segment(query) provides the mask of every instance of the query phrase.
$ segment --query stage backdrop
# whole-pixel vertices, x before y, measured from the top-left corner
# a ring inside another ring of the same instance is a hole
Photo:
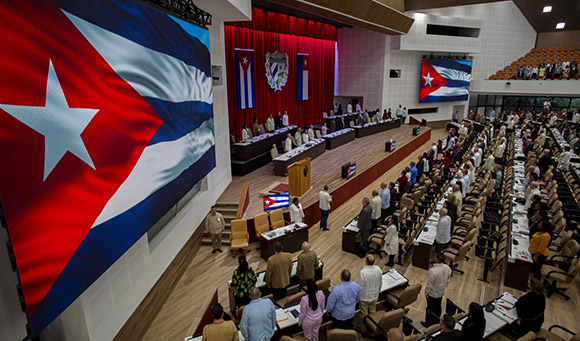
[[[163,215],[215,166],[212,84],[208,31],[174,18],[134,0],[2,0],[0,4],[0,162],[0,194],[24,296],[32,334],[37,335],[156,223]]]
[[[241,137],[241,130],[245,124],[251,125],[254,118],[258,118],[259,122],[264,124],[269,114],[275,115],[279,111],[288,111],[291,124],[302,126],[322,122],[322,112],[332,110],[334,90],[335,45],[338,35],[338,28],[326,24],[254,8],[252,22],[244,22],[226,23],[225,30],[227,79],[230,129],[238,141]],[[255,107],[247,109],[238,109],[236,77],[236,60],[235,49],[249,49],[253,51],[255,90]],[[268,84],[265,72],[265,56],[268,52],[272,53],[278,50],[289,55],[289,67],[287,84],[279,91],[274,91]],[[297,57],[299,53],[308,54],[308,82],[308,100],[297,100]]]

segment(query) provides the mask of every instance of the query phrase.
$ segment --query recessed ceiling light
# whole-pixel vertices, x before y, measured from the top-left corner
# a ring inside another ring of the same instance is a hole
[[[545,6],[543,9],[543,13],[547,13],[552,11],[552,6]]]
[[[565,23],[563,22],[559,23],[557,23],[556,28],[557,29],[563,29],[565,27]]]

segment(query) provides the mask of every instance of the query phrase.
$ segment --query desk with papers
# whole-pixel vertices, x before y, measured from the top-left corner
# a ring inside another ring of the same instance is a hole
[[[280,176],[284,176],[287,172],[287,167],[293,163],[297,161],[301,160],[307,157],[314,159],[324,153],[326,149],[326,143],[324,139],[320,138],[321,139],[315,139],[306,143],[301,146],[296,148],[289,152],[280,155],[272,160],[274,167],[274,171],[275,175]]]
[[[260,239],[261,255],[263,259],[267,261],[269,257],[275,253],[274,248],[274,242],[279,241],[283,246],[283,251],[292,253],[301,250],[302,243],[308,240],[308,225],[301,223],[296,223],[281,227],[265,233],[262,233]]]
[[[401,119],[389,119],[384,121],[367,123],[362,126],[357,126],[359,125],[353,127],[356,133],[356,137],[359,138],[367,136],[388,130],[402,126],[401,125]]]
[[[274,132],[258,135],[247,140],[238,142],[234,144],[235,156],[236,160],[247,161],[259,155],[269,152],[273,144],[280,145],[286,138],[288,133],[294,134],[298,127],[296,126],[287,126],[289,127],[284,127],[274,131]]]
[[[322,137],[326,142],[326,149],[330,150],[336,148],[349,142],[355,139],[355,130],[352,128],[344,128],[346,129],[339,130],[335,132],[328,134]]]

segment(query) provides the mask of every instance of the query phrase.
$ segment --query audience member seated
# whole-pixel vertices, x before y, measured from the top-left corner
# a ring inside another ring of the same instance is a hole
[[[238,331],[233,321],[224,321],[224,311],[222,305],[218,303],[211,307],[211,313],[214,320],[212,324],[206,325],[203,329],[202,341],[211,340],[230,340],[235,341],[239,340]]]
[[[433,341],[460,341],[464,340],[464,334],[460,331],[454,329],[456,322],[454,318],[448,314],[444,314],[441,318],[440,323],[441,329],[441,333],[433,338]]]
[[[477,341],[482,340],[485,332],[486,322],[484,314],[483,307],[477,303],[473,302],[469,306],[468,311],[468,315],[467,319],[463,323],[462,330],[465,340],[473,341]]]

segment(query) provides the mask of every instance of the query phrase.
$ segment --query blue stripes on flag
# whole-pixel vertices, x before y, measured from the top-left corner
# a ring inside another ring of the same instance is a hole
[[[235,60],[237,99],[238,109],[246,109],[255,107],[255,89],[254,66],[254,59],[253,50],[236,49]]]
[[[309,62],[307,54],[297,54],[297,100],[308,100],[308,62]]]
[[[289,206],[289,194],[290,193],[286,192],[285,193],[275,194],[277,195],[266,196],[263,198],[264,204],[264,210],[266,211]]]

